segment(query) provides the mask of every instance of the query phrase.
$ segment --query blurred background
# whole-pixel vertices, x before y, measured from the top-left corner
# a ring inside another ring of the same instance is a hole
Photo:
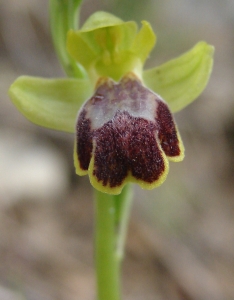
[[[143,191],[135,185],[135,196],[123,267],[123,300],[227,300],[234,299],[234,80],[234,4],[232,0],[166,0],[147,0],[143,1],[127,0],[84,0],[81,12],[81,24],[94,11],[103,10],[113,13],[125,20],[134,19],[139,23],[144,18],[151,23],[158,37],[157,45],[145,67],[158,65],[187,51],[202,39],[215,46],[215,65],[209,84],[204,92],[194,103],[175,115],[186,149],[186,159],[181,163],[171,163],[168,179],[161,187],[151,191]],[[93,252],[93,207],[92,190],[87,177],[76,177],[73,165],[73,136],[38,127],[26,120],[14,107],[7,94],[10,84],[21,74],[48,77],[64,77],[53,50],[49,29],[47,0],[0,0],[0,229],[0,300],[95,300],[95,286]]]

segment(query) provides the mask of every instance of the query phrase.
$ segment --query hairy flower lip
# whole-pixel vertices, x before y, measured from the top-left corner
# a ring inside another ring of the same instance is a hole
[[[166,178],[169,169],[168,160],[177,161],[181,161],[184,156],[184,150],[182,142],[173,118],[167,106],[161,97],[144,87],[139,78],[132,73],[130,73],[125,76],[117,83],[108,78],[102,78],[97,82],[96,91],[92,97],[86,102],[79,113],[76,127],[77,131],[74,157],[77,174],[82,175],[89,174],[90,180],[95,188],[111,194],[119,194],[124,186],[127,182],[134,182],[139,184],[142,188],[151,189],[163,183]]]

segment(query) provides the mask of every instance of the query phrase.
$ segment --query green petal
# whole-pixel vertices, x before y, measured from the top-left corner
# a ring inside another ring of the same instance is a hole
[[[85,68],[89,73],[91,79],[96,76],[95,80],[100,76],[105,76],[113,78],[115,80],[119,80],[125,73],[133,70],[138,63],[139,58],[136,55],[131,48],[137,34],[137,25],[134,21],[124,22],[121,20],[110,14],[102,12],[97,12],[89,18],[80,31],[74,31],[72,30],[68,32],[67,41],[67,47],[69,54]]]
[[[17,79],[11,86],[9,90],[9,95],[15,105],[24,116],[35,124],[53,129],[69,132],[75,132],[75,121],[79,109],[86,99],[90,97],[92,93],[92,88],[89,82],[90,81],[78,79],[47,79],[23,76]]]
[[[81,35],[76,31],[70,30],[67,35],[67,49],[70,55],[77,61],[87,70],[92,62],[94,61],[96,57],[95,50],[92,49],[87,42],[85,42]]]
[[[144,71],[143,75],[143,79],[146,85],[155,92],[162,96],[163,98],[168,104],[173,113],[180,110],[186,106],[198,97],[207,85],[212,69],[214,47],[204,42],[199,42],[189,51],[183,55],[160,66],[159,67]]]
[[[156,37],[149,23],[145,21],[142,21],[142,27],[138,34],[137,35],[132,46],[132,51],[136,53],[136,54],[141,60],[142,64],[144,63],[155,44],[156,42]]]

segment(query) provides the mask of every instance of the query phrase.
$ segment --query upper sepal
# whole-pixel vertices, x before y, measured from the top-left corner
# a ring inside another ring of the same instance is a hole
[[[67,48],[70,55],[80,63],[88,72],[91,78],[95,80],[99,77],[104,76],[109,77],[117,81],[128,72],[133,71],[140,74],[145,60],[148,56],[155,43],[156,38],[149,23],[145,21],[142,22],[143,26],[139,32],[137,32],[137,25],[134,21],[124,22],[120,19],[108,13],[102,12],[96,12],[89,18],[80,30],[76,31],[70,30],[67,37]]]

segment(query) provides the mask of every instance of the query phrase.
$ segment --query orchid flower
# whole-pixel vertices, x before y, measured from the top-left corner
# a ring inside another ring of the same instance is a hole
[[[126,183],[133,182],[138,184],[145,189],[152,189],[163,183],[167,176],[169,167],[168,161],[180,162],[184,157],[184,147],[172,113],[179,111],[196,99],[206,87],[211,72],[213,60],[213,47],[204,42],[199,42],[191,50],[179,57],[154,68],[144,70],[144,64],[156,42],[156,37],[149,23],[143,20],[140,30],[134,21],[125,22],[111,14],[100,11],[91,15],[79,30],[70,29],[67,34],[67,56],[72,64],[65,65],[65,69],[70,77],[62,79],[48,79],[24,76],[19,77],[10,87],[9,94],[14,104],[24,116],[34,123],[45,127],[67,132],[75,132],[74,163],[78,175],[89,175],[91,184],[98,190],[110,194],[119,194]],[[72,72],[71,66],[75,69],[79,72]]]

